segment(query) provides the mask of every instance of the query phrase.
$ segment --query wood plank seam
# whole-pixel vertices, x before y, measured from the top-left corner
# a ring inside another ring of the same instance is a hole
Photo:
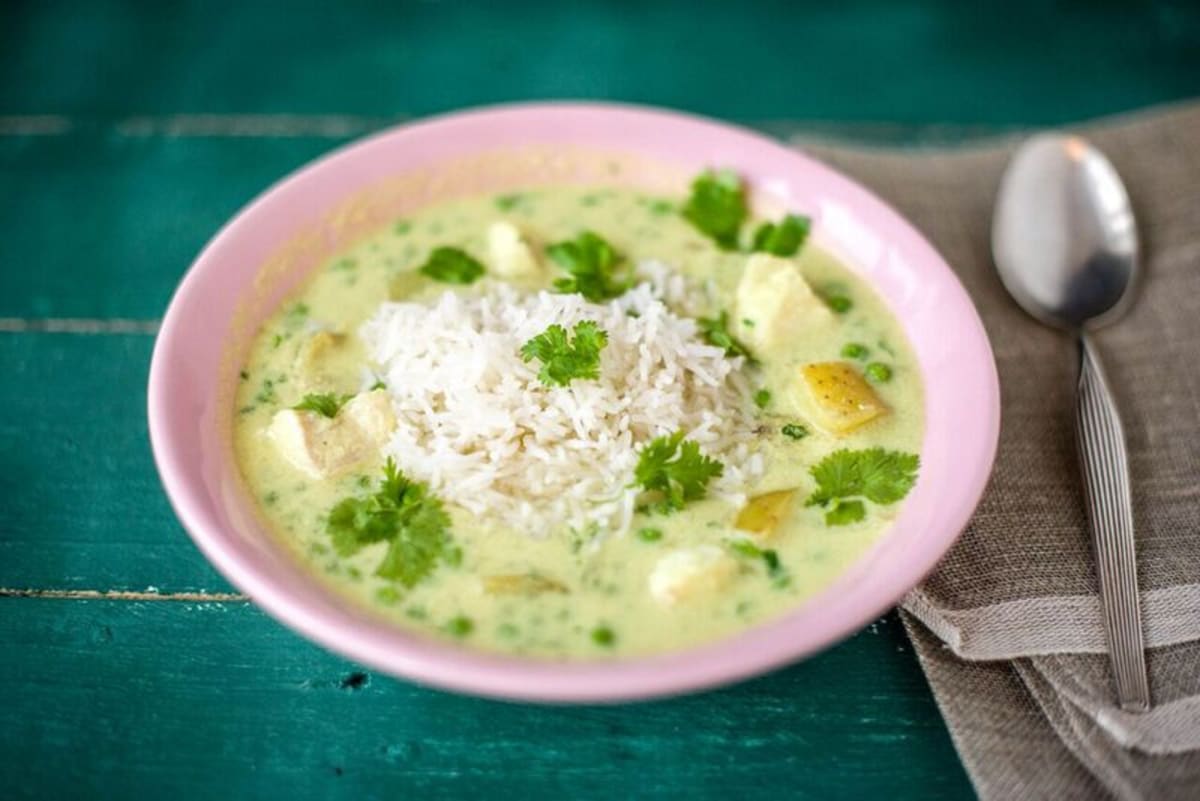
[[[0,115],[0,136],[57,136],[66,134],[72,129],[73,123],[68,117],[61,115]]]
[[[375,117],[335,114],[302,115],[298,114],[179,114],[163,117],[139,116],[123,119],[116,123],[116,134],[129,137],[163,136],[168,138],[177,137],[287,138],[298,137],[332,138],[339,139],[362,134],[405,120],[407,116]]]
[[[153,335],[157,333],[160,326],[160,320],[119,318],[109,319],[66,318],[0,318],[0,333],[44,333],[89,334],[136,334]]]
[[[207,603],[248,602],[249,598],[245,594],[235,593],[183,592],[163,593],[151,588],[143,591],[40,589],[28,588],[12,588],[0,587],[0,598],[37,598],[67,600],[159,601],[166,602],[198,602]]]

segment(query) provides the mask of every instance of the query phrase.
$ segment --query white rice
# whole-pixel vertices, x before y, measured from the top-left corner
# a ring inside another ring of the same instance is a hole
[[[398,420],[398,429],[385,450],[407,474],[428,482],[439,496],[480,516],[537,537],[573,530],[621,534],[629,529],[639,491],[630,485],[640,449],[653,438],[682,429],[709,455],[724,462],[724,475],[710,484],[710,493],[737,503],[744,501],[743,488],[763,471],[762,456],[753,452],[753,415],[741,358],[731,359],[698,337],[694,319],[676,314],[669,306],[692,313],[702,301],[681,277],[655,262],[641,265],[643,281],[617,300],[597,305],[576,294],[523,293],[504,283],[482,283],[471,293],[446,292],[431,303],[384,303],[359,331],[386,382]],[[555,322],[570,331],[580,320],[595,320],[608,334],[599,380],[573,380],[568,387],[545,387],[538,379],[539,361],[522,362],[520,346]]]

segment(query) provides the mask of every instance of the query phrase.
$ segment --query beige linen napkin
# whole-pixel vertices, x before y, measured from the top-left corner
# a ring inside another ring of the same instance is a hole
[[[799,139],[793,143],[864,182],[904,213],[933,241],[968,289],[990,334],[1002,382],[1002,433],[995,473],[972,523],[935,572],[901,603],[911,635],[960,752],[982,797],[1093,798],[1103,791],[1125,798],[1200,798],[1200,104],[1189,104],[1076,126],[1109,156],[1126,181],[1138,218],[1145,256],[1139,296],[1126,318],[1099,333],[1099,345],[1125,421],[1133,480],[1140,582],[1155,708],[1144,715],[1123,712],[1115,706],[1074,444],[1073,397],[1078,358],[1071,338],[1032,321],[1010,300],[994,272],[989,247],[991,212],[1000,177],[1017,138],[949,149],[848,148]]]

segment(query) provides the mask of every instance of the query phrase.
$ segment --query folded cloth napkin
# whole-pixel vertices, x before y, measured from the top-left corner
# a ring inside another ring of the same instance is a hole
[[[1074,442],[1074,386],[1079,356],[1070,336],[1033,322],[1008,296],[992,268],[989,234],[993,204],[1003,169],[1020,137],[947,149],[850,148],[797,138],[794,144],[871,186],[928,235],[969,290],[989,333],[999,368],[1002,398],[1002,433],[994,475],[972,523],[933,574],[902,601],[905,622],[961,756],[983,798],[1200,798],[1200,103],[1118,117],[1075,128],[1106,152],[1126,182],[1137,215],[1144,253],[1139,295],[1124,319],[1098,333],[1099,346],[1124,419],[1130,456],[1139,572],[1154,708],[1145,714],[1123,712],[1115,703]]]

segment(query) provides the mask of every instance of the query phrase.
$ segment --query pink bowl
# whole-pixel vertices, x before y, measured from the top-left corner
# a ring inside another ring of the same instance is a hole
[[[205,556],[234,584],[275,617],[316,642],[375,669],[442,687],[492,696],[557,701],[610,701],[684,692],[744,678],[811,654],[862,627],[887,609],[931,570],[968,522],[989,477],[999,431],[999,383],[986,333],[964,289],[930,244],[894,210],[844,176],[769,139],[739,128],[672,112],[612,105],[555,103],[511,106],[459,113],[384,132],[339,150],[275,185],[239,213],[206,247],[186,275],[167,310],[154,352],[148,391],[149,426],[156,463],[175,511]],[[926,426],[920,478],[891,528],[869,552],[823,592],[774,622],[699,648],[660,656],[613,662],[548,663],[485,654],[430,640],[388,624],[331,593],[280,546],[260,524],[232,457],[232,394],[247,344],[264,318],[309,271],[339,249],[425,202],[447,196],[546,183],[606,182],[682,189],[682,178],[710,165],[732,166],[748,179],[758,204],[788,207],[814,216],[816,239],[869,281],[883,296],[915,347],[926,391]]]

